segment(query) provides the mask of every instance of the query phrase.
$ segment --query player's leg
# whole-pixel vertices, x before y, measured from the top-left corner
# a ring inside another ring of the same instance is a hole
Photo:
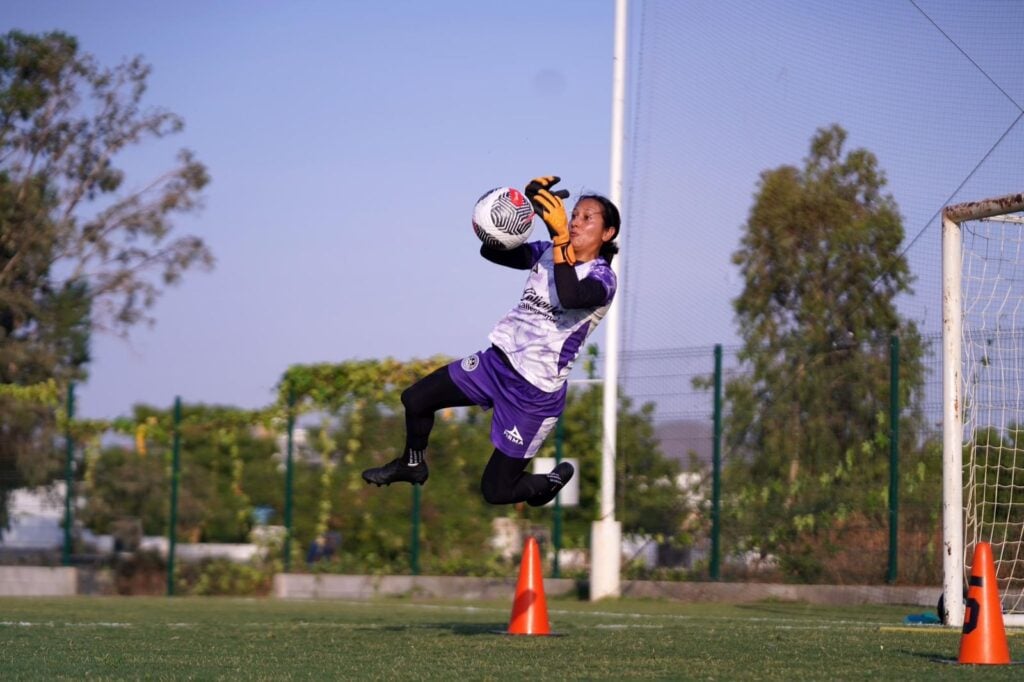
[[[542,506],[551,501],[574,474],[573,465],[563,461],[550,472],[543,474],[530,474],[525,471],[527,465],[538,452],[546,438],[554,428],[564,407],[565,392],[545,393],[527,384],[521,378],[516,382],[514,377],[505,383],[509,390],[504,393],[501,400],[495,400],[491,428],[491,441],[495,448],[482,477],[481,489],[486,501],[493,504],[511,504],[525,501],[532,506]]]
[[[383,466],[365,470],[362,475],[365,481],[379,486],[402,481],[421,485],[426,482],[429,473],[425,458],[430,433],[433,427],[436,411],[447,407],[466,406],[474,404],[452,380],[447,366],[438,369],[406,389],[402,394],[401,399],[405,409],[406,437],[405,447],[402,455]]]
[[[508,456],[496,448],[485,468],[481,481],[481,491],[486,501],[491,504],[513,504],[524,501],[533,506],[542,506],[551,501],[572,477],[574,473],[574,467],[568,462],[559,463],[552,472],[545,474],[530,474],[525,471],[531,459]]]

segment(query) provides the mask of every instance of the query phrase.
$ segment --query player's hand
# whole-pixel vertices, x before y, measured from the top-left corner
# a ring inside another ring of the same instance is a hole
[[[533,206],[536,213],[544,222],[552,239],[554,248],[554,262],[574,265],[576,260],[568,229],[568,220],[562,199],[568,198],[570,194],[568,190],[563,190],[550,191],[552,187],[560,181],[559,176],[542,176],[532,180],[527,185],[524,193]]]
[[[524,193],[532,205],[536,213],[544,222],[552,239],[556,241],[568,241],[568,221],[562,199],[568,198],[569,190],[559,190],[553,191],[549,189],[560,181],[559,176],[543,176],[531,180],[527,185]]]
[[[560,181],[560,176],[543,176],[535,178],[528,183],[524,192],[528,197],[535,193],[541,189],[549,189]],[[570,195],[569,190],[562,189],[552,193],[562,199],[567,199]]]

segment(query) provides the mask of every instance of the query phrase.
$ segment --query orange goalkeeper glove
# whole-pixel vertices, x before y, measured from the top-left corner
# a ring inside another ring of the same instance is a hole
[[[530,201],[537,215],[541,217],[546,226],[554,244],[554,262],[575,265],[576,260],[568,229],[568,220],[562,199],[567,198],[570,194],[568,190],[558,190],[553,192],[549,189],[561,180],[558,176],[543,176],[534,179],[526,186],[525,194]]]

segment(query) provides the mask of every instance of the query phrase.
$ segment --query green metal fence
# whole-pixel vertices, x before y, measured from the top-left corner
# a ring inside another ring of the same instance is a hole
[[[578,524],[592,518],[593,510],[564,510],[559,505],[526,518],[524,513],[486,507],[475,497],[475,479],[444,492],[442,479],[477,476],[488,451],[485,424],[469,413],[439,419],[446,434],[431,466],[455,467],[442,450],[453,442],[473,438],[480,458],[433,477],[427,489],[413,487],[412,497],[383,491],[371,495],[355,484],[362,459],[400,446],[400,415],[387,410],[369,411],[363,449],[347,459],[340,451],[326,454],[339,462],[340,473],[324,482],[321,461],[301,453],[295,437],[299,416],[292,396],[280,413],[285,418],[261,437],[284,441],[273,469],[248,454],[233,455],[233,484],[283,528],[283,543],[275,551],[280,570],[344,570],[345,562],[331,569],[329,562],[301,562],[305,547],[312,547],[324,532],[324,517],[344,532],[343,551],[349,566],[366,567],[375,560],[379,569],[419,574],[424,571],[485,572],[492,553],[486,542],[491,519],[507,513],[548,529],[554,550],[551,573],[558,577],[567,571],[560,561],[565,522]],[[693,579],[750,579],[753,573],[736,569],[748,548],[738,543],[729,521],[736,518],[737,492],[729,488],[728,466],[744,453],[728,447],[729,400],[725,398],[730,383],[745,372],[738,348],[711,347],[636,352],[623,357],[622,388],[634,405],[651,404],[650,418],[661,454],[695,473],[699,479],[689,531],[667,541],[687,544],[688,559],[674,564],[677,575]],[[900,404],[900,339],[889,340],[888,391],[879,398],[878,410],[886,413],[888,471],[884,483],[885,509],[880,513],[852,509],[814,550],[829,553],[824,579],[857,582],[921,583],[937,579],[940,537],[938,493],[921,491],[920,467],[927,466],[927,441],[938,433],[938,359],[925,357],[926,381],[913,400],[925,417],[913,437],[913,454],[900,451],[909,441],[899,431],[908,406]],[[145,527],[145,535],[166,534],[166,593],[173,596],[182,582],[177,554],[182,531],[199,540],[214,536],[200,506],[211,489],[203,477],[225,478],[228,456],[213,450],[199,457],[193,452],[208,434],[261,427],[201,423],[203,416],[194,412],[185,420],[181,398],[174,399],[166,427],[153,418],[115,422],[122,442],[97,445],[95,433],[83,437],[83,422],[76,420],[74,386],[67,387],[64,397],[63,478],[66,490],[59,561],[65,565],[101,560],[81,539],[83,529],[100,536],[109,529],[89,526],[90,499],[98,487],[87,480],[98,463],[96,451],[137,450],[140,442],[124,441],[134,431],[152,440],[150,454],[134,452],[133,458],[165,457],[164,473],[144,494],[165,497],[166,516],[160,527]],[[344,408],[331,416],[334,440],[345,438],[348,413]],[[550,444],[558,461],[565,455],[566,427],[560,423]],[[0,561],[24,561],[23,557],[0,546]],[[625,474],[618,482],[623,494],[637,483]],[[477,522],[460,527],[457,518],[478,515]],[[365,546],[375,546],[373,558],[357,557]],[[138,505],[102,516],[131,515]],[[143,478],[143,467],[126,471]],[[29,560],[45,562],[45,552]],[[460,533],[472,539],[462,543]]]

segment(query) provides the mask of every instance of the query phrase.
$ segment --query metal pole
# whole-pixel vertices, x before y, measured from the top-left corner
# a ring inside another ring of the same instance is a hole
[[[615,520],[615,470],[617,427],[617,395],[620,335],[621,287],[607,312],[605,324],[605,337],[602,460],[599,520]],[[627,0],[617,0],[615,15],[615,40],[613,58],[613,96],[610,174],[610,200],[622,210],[622,185],[624,132],[626,32],[627,10]],[[622,257],[613,260],[612,267],[622,283]],[[614,581],[617,594],[618,580],[616,568]]]
[[[942,298],[943,336],[943,494],[942,503],[943,547],[943,599],[945,610],[944,624],[961,628],[965,615],[964,592],[964,552],[963,493],[963,445],[961,353],[962,316],[961,265],[962,252],[960,227],[944,213],[942,223],[942,264],[943,294]]]
[[[71,423],[74,417],[74,383],[70,382],[67,389],[66,406],[66,416],[67,420],[65,434],[66,455],[65,462],[65,504],[62,562],[63,566],[71,566],[72,542],[74,483],[73,479],[74,461],[74,443],[71,428]]]
[[[714,348],[714,390],[712,463],[713,467],[712,484],[712,502],[711,517],[712,521],[711,538],[710,579],[717,581],[720,577],[720,542],[721,468],[722,410],[722,344],[716,344]]]
[[[293,456],[295,417],[295,397],[293,389],[289,389],[288,400],[286,464],[285,499],[284,517],[285,529],[285,535],[283,551],[283,563],[285,572],[290,571],[291,559],[291,547],[293,531],[292,525],[293,505],[293,487],[294,473]]]
[[[416,576],[420,574],[419,552],[420,518],[421,496],[421,486],[413,485],[412,529],[411,534],[410,562],[412,575]]]
[[[172,455],[170,517],[168,535],[167,596],[173,596],[175,590],[174,583],[175,569],[176,535],[178,497],[178,490],[180,478],[180,438],[181,404],[180,396],[175,398],[173,417],[173,438]]]
[[[554,505],[553,526],[552,535],[554,555],[553,557],[552,578],[560,578],[560,568],[559,555],[562,544],[562,509],[560,500],[561,494],[555,496]],[[560,416],[556,424],[555,445],[555,451],[556,467],[561,462],[563,457],[564,435],[564,417]]]
[[[890,471],[889,496],[889,549],[887,582],[893,583],[897,581],[898,563],[898,521],[899,499],[899,427],[900,407],[899,384],[899,360],[900,344],[898,336],[892,335],[890,341]]]
[[[616,454],[618,375],[620,332],[619,312],[622,305],[623,290],[620,286],[607,314],[605,324],[605,355],[600,509],[598,519],[592,524],[591,550],[590,600],[620,596],[621,562],[621,524],[615,520],[615,466]],[[615,0],[612,97],[612,122],[609,197],[623,213],[622,196],[623,155],[625,135],[626,68],[628,0]],[[621,257],[613,260],[612,267],[617,274],[621,285],[623,281]]]

